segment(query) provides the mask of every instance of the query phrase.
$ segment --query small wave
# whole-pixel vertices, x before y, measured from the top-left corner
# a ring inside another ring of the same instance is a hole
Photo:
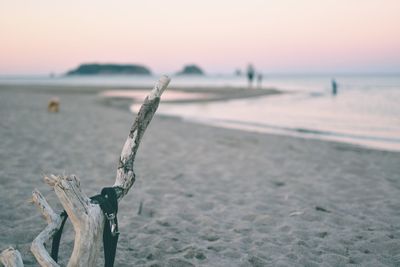
[[[241,124],[265,128],[277,129],[279,130],[295,132],[304,134],[321,135],[331,136],[344,137],[359,139],[375,141],[379,141],[390,142],[400,143],[400,138],[392,137],[373,136],[369,135],[359,135],[355,134],[345,133],[330,131],[324,131],[315,129],[299,128],[295,128],[280,126],[261,123],[255,122],[248,122],[236,120],[222,119],[215,119],[214,121],[218,122],[219,121],[223,123],[231,123],[239,125]]]
[[[399,151],[400,149],[400,138],[392,137],[375,136],[336,132],[330,131],[323,131],[314,129],[300,128],[294,128],[281,126],[255,122],[250,122],[226,119],[204,119],[185,117],[186,120],[217,126],[245,130],[249,131],[270,133],[308,138],[312,138],[325,140],[329,140],[356,144],[368,147],[372,147],[380,149]]]

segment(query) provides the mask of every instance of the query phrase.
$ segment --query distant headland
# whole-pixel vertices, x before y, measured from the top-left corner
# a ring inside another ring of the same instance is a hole
[[[77,68],[67,72],[66,74],[67,76],[76,75],[119,75],[117,74],[124,75],[151,75],[151,71],[146,67],[141,65],[127,64],[80,64]]]
[[[187,65],[185,66],[184,66],[183,70],[177,73],[179,75],[204,75],[204,73],[202,69],[196,65]]]

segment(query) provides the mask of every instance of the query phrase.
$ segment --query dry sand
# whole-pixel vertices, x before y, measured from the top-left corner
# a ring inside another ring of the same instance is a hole
[[[133,188],[119,205],[120,235],[115,266],[400,266],[400,153],[371,150],[345,144],[223,129],[183,122],[175,118],[156,116],[149,127],[138,153],[136,163],[137,180]],[[65,90],[35,90],[27,88],[18,90],[2,86],[0,92],[0,250],[12,245],[20,250],[26,266],[38,266],[29,251],[30,243],[46,224],[34,207],[28,203],[33,188],[37,187],[57,210],[61,210],[52,191],[40,180],[43,173],[55,173],[78,174],[83,190],[90,196],[98,193],[102,187],[113,184],[118,157],[134,116],[125,109],[107,105],[94,94],[95,90],[80,94]],[[64,232],[61,248],[61,263],[65,264],[72,247],[71,223]],[[47,101],[55,95],[61,99],[61,113],[49,114],[46,110]],[[140,202],[143,210],[138,214]],[[104,266],[100,259],[97,266]]]

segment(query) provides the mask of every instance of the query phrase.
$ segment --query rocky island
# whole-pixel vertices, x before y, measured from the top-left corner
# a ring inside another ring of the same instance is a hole
[[[183,70],[177,73],[177,75],[204,75],[204,74],[203,70],[199,67],[195,65],[188,65],[184,66]]]
[[[139,65],[127,64],[82,64],[76,68],[66,73],[67,76],[76,75],[151,75],[151,71],[147,68],[143,66]]]

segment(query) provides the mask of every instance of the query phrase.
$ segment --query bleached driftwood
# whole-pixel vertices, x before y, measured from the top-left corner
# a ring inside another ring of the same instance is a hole
[[[21,255],[18,250],[13,249],[15,248],[10,247],[6,249],[0,254],[0,266],[11,267],[24,267]]]
[[[44,244],[47,240],[51,239],[60,227],[62,221],[60,216],[54,212],[46,200],[36,188],[32,194],[32,202],[36,205],[48,224],[45,228],[33,241],[31,245],[31,251],[34,255],[41,266],[59,266],[51,257],[48,253],[43,253],[43,251],[46,251]]]
[[[116,179],[114,186],[117,190],[118,199],[120,199],[125,195],[126,195],[133,184],[135,180],[134,165],[134,159],[142,137],[146,129],[158,107],[161,95],[168,85],[171,79],[166,76],[162,76],[150,94],[146,98],[140,109],[135,121],[131,128],[127,139],[122,150],[117,170]]]
[[[102,238],[102,234],[104,223],[104,216],[99,205],[91,203],[90,198],[85,195],[83,191],[81,191],[79,179],[75,175],[67,176],[53,176],[45,177],[45,181],[48,185],[52,186],[65,211],[66,211],[75,231],[75,238],[73,251],[67,266],[94,266],[97,259]],[[36,251],[32,250],[37,260],[41,266],[59,266],[50,263],[49,261],[42,261],[43,257],[46,259],[50,257],[47,251],[42,246],[42,249]]]
[[[74,175],[68,176],[57,176],[51,175],[45,178],[45,182],[52,187],[71,221],[75,232],[74,248],[68,263],[68,266],[86,267],[95,266],[99,251],[105,219],[99,205],[92,203],[91,201],[80,188],[80,183],[78,178]],[[123,147],[119,162],[117,169],[116,179],[113,186],[117,193],[118,200],[121,200],[128,192],[135,181],[134,164],[135,156],[139,146],[143,134],[157,109],[161,95],[168,85],[171,79],[164,75],[156,84],[154,88],[146,98],[131,128],[127,139]],[[33,193],[33,201],[37,206],[48,223],[47,227],[36,237],[31,246],[31,250],[39,264],[42,266],[59,266],[51,257],[43,244],[52,237],[60,227],[62,221],[60,216],[55,213],[41,194],[36,189]],[[15,260],[16,264],[10,264],[5,266],[23,266],[22,261]],[[19,252],[13,249],[14,257],[21,259]],[[12,258],[12,256],[7,256],[7,258]]]

